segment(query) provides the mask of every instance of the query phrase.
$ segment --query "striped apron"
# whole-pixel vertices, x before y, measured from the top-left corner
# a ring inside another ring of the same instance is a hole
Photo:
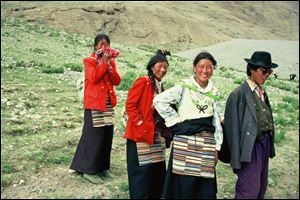
[[[152,145],[148,145],[150,144],[140,142],[136,142],[137,150],[137,154],[140,167],[141,166],[159,162],[165,161],[165,139],[161,137],[160,133],[159,132],[155,132],[154,135],[154,144]]]
[[[183,135],[175,135],[173,141],[173,159],[172,172],[176,174],[182,175],[199,176],[197,177],[214,178],[215,176],[215,158],[216,144],[213,133],[203,132],[191,136]]]
[[[115,117],[114,110],[111,105],[109,96],[107,94],[106,101],[106,111],[94,110],[90,111],[92,112],[92,117],[93,127],[100,127],[107,126],[111,126],[115,124]]]

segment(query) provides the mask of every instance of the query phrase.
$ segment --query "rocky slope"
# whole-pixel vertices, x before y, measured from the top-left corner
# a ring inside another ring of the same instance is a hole
[[[128,44],[173,45],[179,49],[188,49],[184,47],[206,46],[233,39],[241,38],[244,39],[264,39],[299,40],[299,2],[267,2],[262,1],[256,2],[237,2],[233,1],[229,2],[174,2],[170,1],[164,2],[54,2],[35,2],[1,1],[1,18],[8,17],[16,17],[25,19],[25,20],[48,25],[92,36],[99,32],[104,32],[110,35],[113,41],[117,43]]]

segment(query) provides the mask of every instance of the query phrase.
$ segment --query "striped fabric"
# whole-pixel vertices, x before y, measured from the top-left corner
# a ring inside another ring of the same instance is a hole
[[[197,176],[201,177],[210,178],[214,178],[215,174],[215,159],[216,143],[213,134],[204,131],[198,134],[190,136],[184,135],[178,135],[174,136],[173,143],[173,163],[172,168],[173,166],[172,172],[176,174],[183,175]]]
[[[114,110],[111,105],[110,101],[109,96],[107,96],[106,101],[106,110],[105,112],[97,110],[92,110],[92,115],[93,127],[97,127],[110,126],[115,124],[115,117]]]
[[[154,135],[154,144],[152,145],[147,144],[147,143],[138,142],[136,143],[137,149],[137,154],[140,167],[141,166],[159,162],[165,161],[165,142],[164,138],[162,138],[159,132],[155,132]]]

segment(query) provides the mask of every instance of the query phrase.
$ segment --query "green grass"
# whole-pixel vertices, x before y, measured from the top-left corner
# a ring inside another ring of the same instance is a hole
[[[58,73],[62,73],[64,72],[64,68],[62,67],[44,66],[46,67],[42,67],[41,70],[43,73],[50,74]]]
[[[280,129],[280,130],[276,132],[275,137],[274,143],[275,142],[277,144],[278,144],[282,143],[285,139],[286,131],[282,129]]]
[[[292,105],[290,106],[295,110],[299,109],[299,99],[295,98],[297,97],[289,96],[283,96],[282,99],[283,102],[286,102]]]
[[[125,90],[125,91],[129,90],[129,89],[133,83],[136,78],[137,78],[136,73],[137,72],[131,71],[127,71],[123,77],[122,78],[121,84],[118,86],[118,90]]]
[[[83,70],[83,64],[73,63],[66,63],[62,66],[66,69],[68,69],[74,71],[82,72]]]
[[[294,85],[293,82],[286,82],[288,81],[277,79],[271,78],[265,83],[266,87],[268,86],[272,86],[278,88],[282,90],[289,91],[293,91],[291,90],[295,91],[296,87],[297,87],[295,83]],[[292,84],[292,88],[291,86]]]

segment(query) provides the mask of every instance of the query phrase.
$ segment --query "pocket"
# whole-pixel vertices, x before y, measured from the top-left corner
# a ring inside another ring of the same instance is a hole
[[[145,124],[147,123],[143,122],[140,126],[136,126],[137,134],[137,140],[141,142],[145,142],[147,143],[151,142],[150,127]]]
[[[136,129],[138,133],[138,138],[142,138],[145,133],[147,133],[147,130],[145,126],[145,122],[142,123],[142,124],[138,126],[139,125],[135,125],[136,127]]]
[[[251,157],[253,146],[255,142],[256,138],[256,135],[252,135],[248,132],[247,131],[243,137],[242,135],[242,140],[240,145],[241,151],[241,161],[244,162],[248,162],[250,161],[246,159],[249,158],[251,159]]]
[[[97,99],[99,95],[99,88],[95,87],[91,87],[87,90],[86,91],[88,96],[93,97],[91,98]]]
[[[112,107],[114,107],[116,105],[117,101],[116,95],[114,91],[112,90],[110,90],[109,93],[109,95]]]

